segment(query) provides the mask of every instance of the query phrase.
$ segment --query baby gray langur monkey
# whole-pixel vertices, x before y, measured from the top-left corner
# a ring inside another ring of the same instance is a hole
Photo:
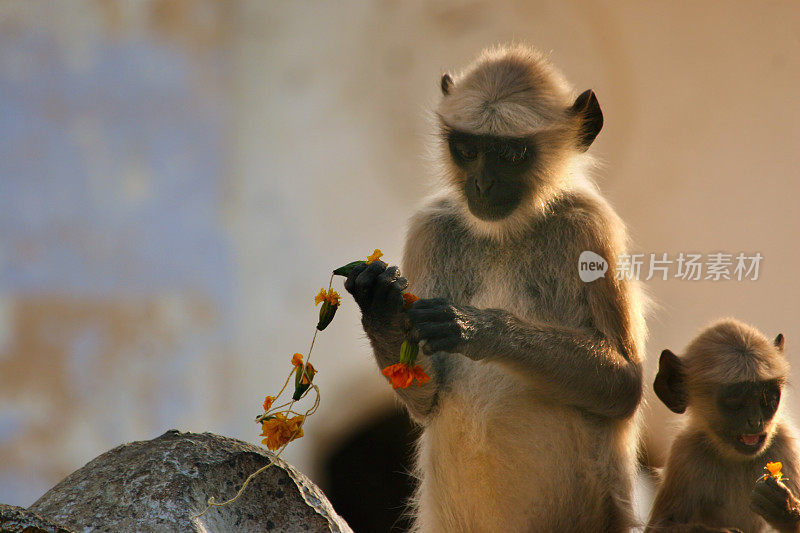
[[[562,531],[626,532],[632,523],[631,492],[636,460],[644,333],[640,292],[635,281],[616,278],[616,258],[627,250],[624,225],[587,176],[591,160],[585,153],[603,126],[603,114],[592,90],[576,95],[555,68],[539,52],[521,46],[490,49],[462,74],[441,76],[442,99],[436,112],[442,186],[410,220],[402,263],[404,278],[397,267],[377,262],[353,270],[344,284],[362,310],[362,323],[380,368],[397,363],[402,340],[409,334],[423,346],[418,361],[432,378],[427,384],[396,390],[414,420],[423,426],[416,461],[419,484],[413,503],[414,531],[440,533]],[[588,250],[609,261],[606,275],[585,283],[578,274],[579,256]],[[405,313],[401,291],[407,288],[421,298]]]
[[[671,447],[662,482],[656,496],[647,532],[667,531],[688,532],[741,530],[748,533],[773,529],[782,532],[800,532],[800,503],[797,499],[799,475],[798,454],[794,432],[781,414],[781,395],[790,368],[784,354],[784,336],[779,334],[772,343],[757,330],[734,319],[724,319],[701,331],[692,341],[680,358],[667,349],[662,352],[654,385],[657,396],[672,411],[678,413],[688,412],[688,420]],[[766,462],[782,462],[784,479],[780,481],[764,475]]]

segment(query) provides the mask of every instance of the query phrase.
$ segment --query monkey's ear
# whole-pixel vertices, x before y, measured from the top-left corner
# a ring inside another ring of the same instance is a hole
[[[587,90],[578,96],[576,100],[568,112],[579,119],[579,128],[577,142],[577,146],[580,151],[587,150],[601,130],[603,125],[603,115],[595,94],[592,90]]]
[[[448,95],[454,83],[452,78],[449,73],[444,73],[441,78],[441,90],[444,95]]]
[[[785,340],[784,336],[782,333],[778,334],[774,341],[774,346],[782,353],[784,352]]]
[[[683,413],[686,409],[688,403],[685,384],[683,363],[676,355],[666,348],[661,354],[659,362],[659,369],[654,382],[654,390],[659,399],[672,411],[676,413]]]

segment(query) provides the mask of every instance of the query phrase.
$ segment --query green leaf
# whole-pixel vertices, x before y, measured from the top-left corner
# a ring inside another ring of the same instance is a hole
[[[354,261],[338,268],[333,270],[333,274],[342,276],[347,277],[350,273],[355,267],[367,263],[363,259],[358,261]]]

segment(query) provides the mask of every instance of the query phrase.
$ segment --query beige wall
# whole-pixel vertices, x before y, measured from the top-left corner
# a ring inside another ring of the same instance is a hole
[[[33,434],[53,458],[38,487],[63,475],[113,444],[132,438],[149,438],[171,427],[218,431],[257,443],[257,428],[251,421],[265,395],[279,387],[291,353],[305,350],[315,319],[311,299],[332,268],[381,247],[390,261],[400,257],[404,223],[432,182],[426,151],[433,136],[427,113],[436,102],[440,72],[465,65],[484,45],[521,39],[548,51],[577,89],[595,89],[607,121],[592,151],[604,161],[596,180],[629,226],[635,250],[643,252],[759,252],[765,257],[758,282],[647,282],[653,302],[646,380],[652,379],[658,354],[665,346],[680,352],[696,329],[718,316],[732,315],[752,323],[770,335],[783,331],[791,358],[800,342],[800,292],[797,195],[800,135],[800,8],[795,2],[599,2],[576,0],[554,2],[236,2],[229,10],[205,10],[176,20],[221,20],[210,38],[194,44],[184,37],[198,34],[181,26],[159,25],[160,31],[181,37],[170,41],[144,30],[140,39],[182,51],[198,65],[222,65],[188,84],[188,94],[221,101],[224,166],[215,176],[215,196],[210,208],[231,266],[222,273],[229,298],[222,303],[167,288],[155,289],[154,301],[169,297],[183,302],[183,326],[170,331],[182,339],[212,321],[229,323],[214,349],[199,350],[198,359],[175,359],[189,400],[180,414],[141,418],[136,412],[163,408],[147,391],[147,379],[163,390],[172,383],[156,379],[166,356],[139,359],[139,373],[120,371],[118,350],[138,350],[119,343],[97,348],[96,380],[113,380],[99,392],[112,398],[127,390],[143,404],[106,413],[91,406],[109,400],[102,395],[78,402],[39,383],[29,368],[40,359],[11,311],[23,297],[8,278],[0,278],[2,349],[0,399],[7,410],[29,412],[27,430],[0,441],[0,458],[18,461],[16,474],[0,473],[0,486],[23,483],[36,458],[20,452]],[[320,337],[315,358],[324,400],[318,416],[309,422],[307,436],[289,449],[286,457],[314,475],[319,450],[330,444],[347,424],[392,401],[390,392],[374,368],[352,301],[346,298],[335,324]],[[52,8],[41,2],[24,8],[23,27],[63,32],[67,42],[82,44],[89,33],[81,16],[35,16]],[[670,429],[678,422],[652,397],[648,400],[647,435],[654,462],[661,462]],[[47,431],[58,412],[48,403],[63,396],[66,408],[82,412],[80,431],[63,450],[57,434]],[[113,286],[104,294],[124,320],[134,320],[146,332],[157,326],[126,299],[124,288]],[[122,3],[121,27],[138,17],[136,3]],[[18,72],[0,50],[0,80]],[[107,313],[97,304],[81,315],[100,322]],[[100,31],[90,46],[103,48],[116,40]],[[107,425],[113,416],[136,421],[134,426]],[[194,188],[190,175],[180,190],[188,196]],[[69,182],[74,176],[56,173],[49,178]],[[208,49],[221,51],[221,58],[204,56]],[[10,393],[9,381],[24,378]],[[87,3],[87,17],[98,10]],[[87,159],[99,157],[89,146]]]
[[[241,95],[243,99],[245,145],[253,145],[238,176],[255,188],[293,188],[292,203],[311,202],[319,211],[334,205],[327,227],[312,215],[304,223],[320,258],[353,256],[380,245],[391,259],[400,256],[401,226],[431,181],[425,154],[433,133],[425,114],[436,101],[439,72],[465,65],[485,44],[525,40],[549,52],[577,89],[594,88],[606,115],[605,127],[592,150],[603,162],[596,179],[629,226],[634,250],[642,253],[717,252],[759,252],[764,256],[759,281],[651,281],[646,284],[653,301],[647,369],[648,383],[654,375],[658,354],[665,346],[680,352],[697,329],[717,317],[732,315],[752,323],[769,335],[785,332],[791,357],[793,340],[800,338],[800,278],[794,273],[800,257],[798,210],[794,208],[800,162],[800,104],[796,88],[800,82],[800,8],[792,2],[458,2],[355,4],[346,9],[305,4],[246,9],[244,63],[255,64],[255,55],[266,58],[266,66],[246,73]],[[679,421],[649,394],[647,435],[655,463],[662,461],[668,430]],[[367,364],[367,350],[337,334],[336,346],[358,354],[353,364]],[[276,185],[262,179],[267,160],[282,169],[271,177],[290,182]]]

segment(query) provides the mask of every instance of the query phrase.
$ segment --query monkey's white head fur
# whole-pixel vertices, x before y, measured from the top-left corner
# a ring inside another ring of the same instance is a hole
[[[436,111],[440,129],[445,133],[453,130],[479,136],[506,138],[530,138],[535,145],[535,160],[526,178],[529,184],[518,207],[508,216],[499,220],[485,220],[471,214],[464,192],[465,174],[453,161],[445,134],[441,136],[438,154],[440,172],[450,196],[461,200],[460,207],[464,219],[474,233],[500,240],[522,233],[561,191],[574,188],[593,188],[589,173],[595,162],[579,144],[583,118],[574,110],[574,92],[563,76],[540,52],[523,45],[493,47],[484,51],[472,65],[453,77],[446,73],[442,78],[442,99]]]
[[[571,103],[572,89],[558,70],[539,52],[521,45],[510,47],[497,46],[484,51],[472,65],[454,78],[452,85],[438,107],[438,116],[451,127],[476,134],[504,136],[522,136],[535,133],[545,127],[563,121],[564,113]]]
[[[731,383],[737,381],[763,381],[775,379],[785,379],[789,371],[789,365],[781,350],[759,331],[753,327],[733,318],[726,318],[714,322],[694,338],[687,348],[683,359],[690,390],[698,389],[710,383],[714,384]]]

